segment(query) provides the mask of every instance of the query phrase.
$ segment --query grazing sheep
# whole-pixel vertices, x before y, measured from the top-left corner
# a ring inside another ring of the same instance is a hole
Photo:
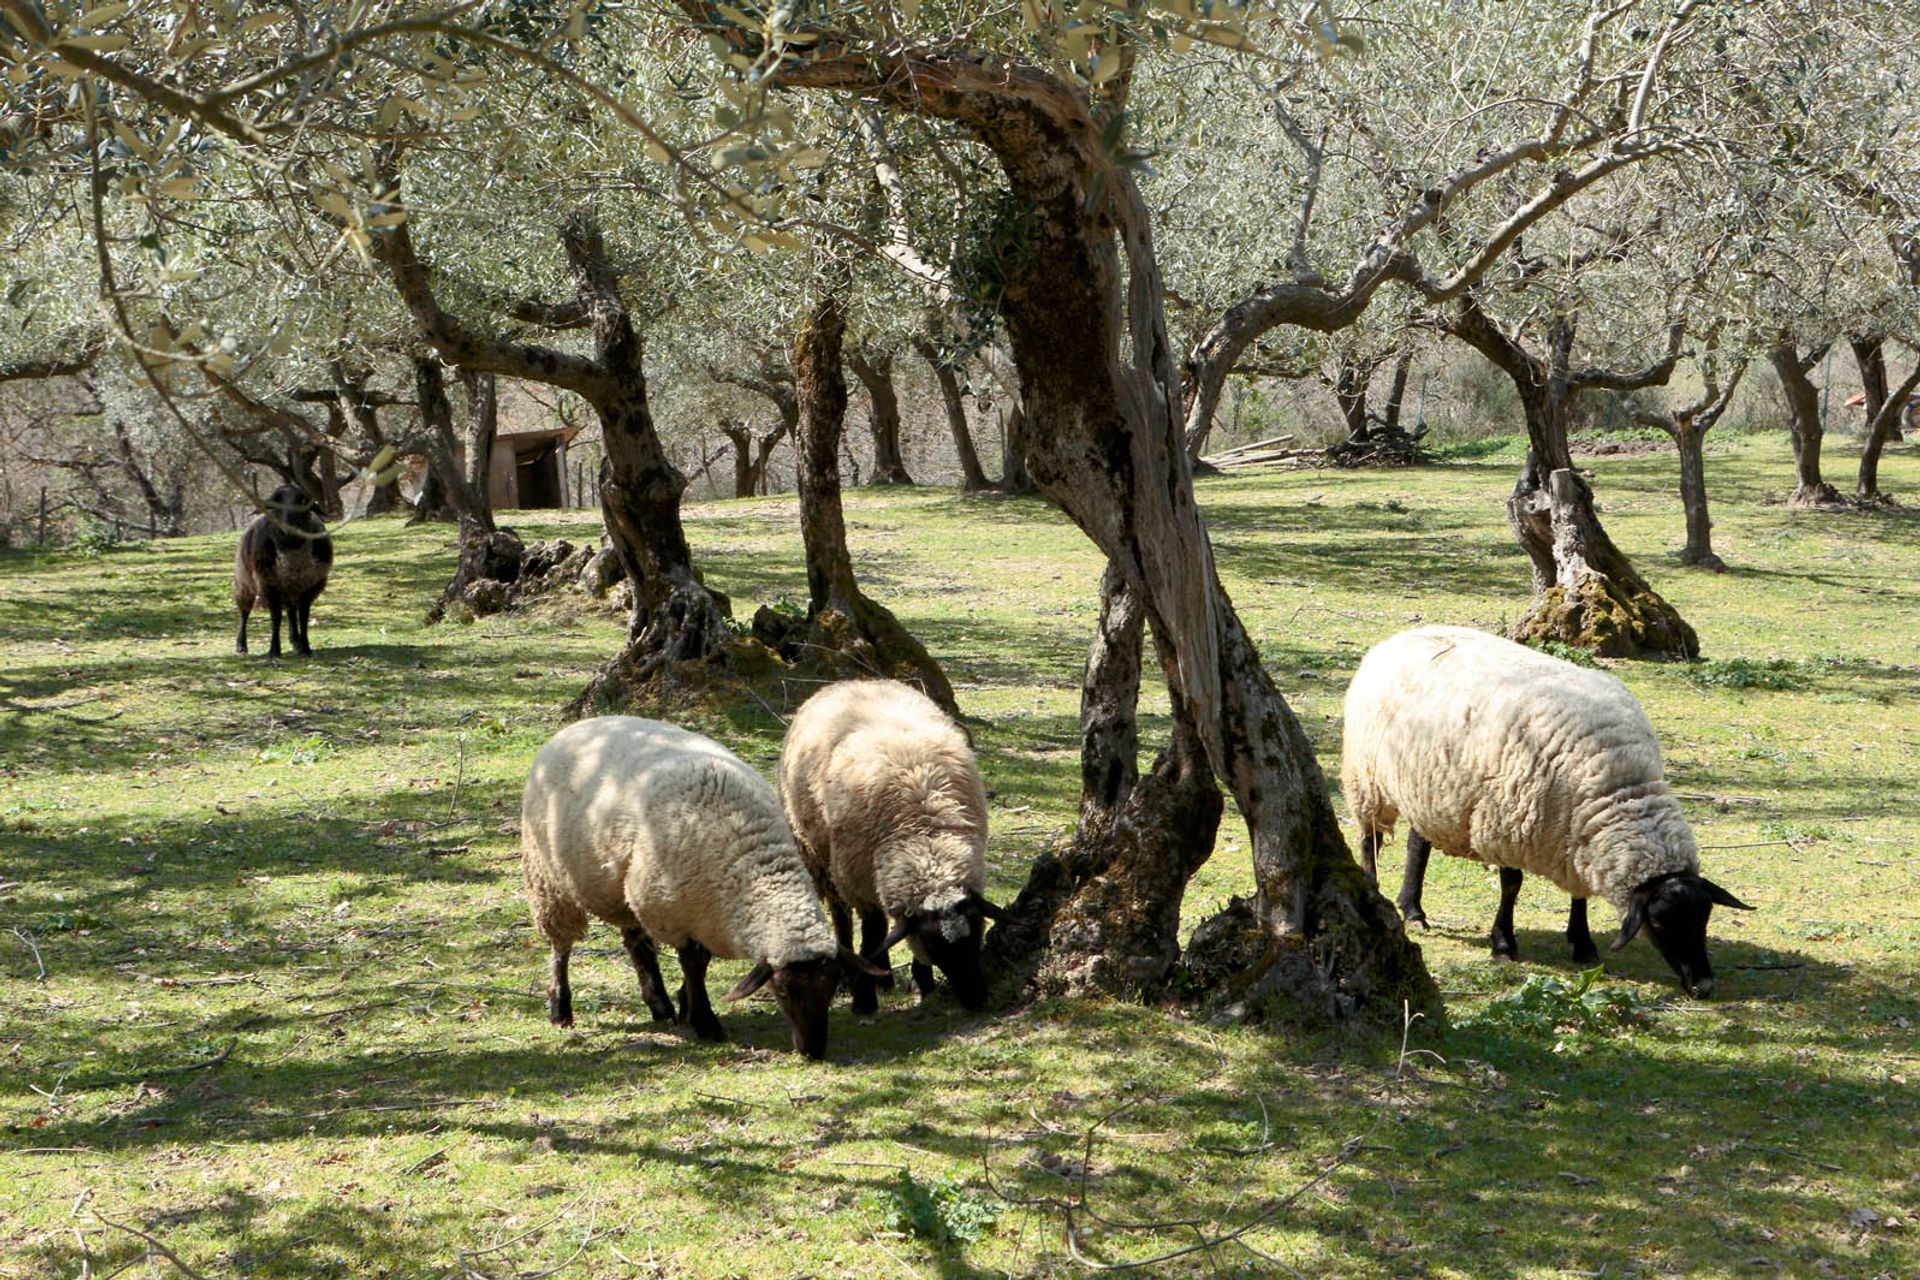
[[[279,657],[282,614],[286,614],[290,640],[297,653],[310,656],[309,619],[312,603],[326,586],[333,560],[333,547],[313,502],[298,486],[282,485],[268,498],[266,511],[251,522],[241,538],[236,555],[233,597],[240,614],[235,652],[248,653],[247,633],[249,616],[256,604],[264,602],[272,613],[272,634],[268,657]]]
[[[913,953],[912,978],[920,997],[932,993],[934,966],[946,975],[957,999],[969,1010],[984,1007],[987,995],[980,959],[984,921],[1003,914],[983,897],[987,814],[985,791],[971,750],[960,728],[926,695],[895,680],[845,681],[825,688],[803,704],[788,729],[781,760],[781,789],[787,814],[816,883],[829,902],[838,938],[850,946],[854,910],[862,921],[861,956],[885,967],[889,949],[904,939]],[[858,977],[852,983],[854,1010],[869,1013],[878,1007],[874,983]]]
[[[1586,919],[1586,897],[1598,894],[1622,912],[1622,928],[1611,949],[1622,949],[1643,926],[1690,995],[1711,996],[1715,982],[1706,949],[1706,929],[1714,904],[1751,909],[1700,874],[1695,838],[1664,779],[1655,733],[1641,708],[1619,680],[1473,629],[1430,625],[1393,636],[1367,652],[1346,694],[1342,778],[1347,803],[1362,832],[1365,870],[1373,878],[1378,845],[1403,813],[1411,826],[1400,908],[1407,922],[1426,923],[1420,893],[1430,847],[1501,867],[1501,902],[1490,937],[1494,956],[1517,958],[1512,911],[1526,870],[1547,877],[1573,896],[1566,934],[1577,961],[1598,960]]]
[[[705,975],[710,958],[752,959],[754,968],[722,999],[737,1002],[770,982],[797,1051],[816,1059],[825,1057],[828,1006],[845,970],[861,970],[860,959],[835,942],[772,788],[751,767],[709,738],[659,721],[609,716],[580,721],[555,735],[535,757],[523,796],[523,870],[534,922],[552,946],[549,1015],[556,1026],[572,1025],[568,962],[572,948],[587,932],[589,914],[619,928],[655,1021],[673,1019],[654,944],[676,947],[685,980],[679,995],[678,1021],[707,1041],[725,1039],[706,992]]]

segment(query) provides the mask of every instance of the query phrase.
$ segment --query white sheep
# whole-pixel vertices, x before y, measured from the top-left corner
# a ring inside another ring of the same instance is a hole
[[[675,1017],[659,968],[654,944],[676,947],[684,977],[677,1018],[705,1040],[725,1038],[706,995],[705,974],[710,957],[753,960],[753,969],[722,999],[739,1001],[769,981],[798,1051],[816,1059],[825,1056],[828,1004],[845,971],[862,963],[834,939],[773,790],[751,767],[716,742],[685,729],[642,718],[609,716],[580,721],[556,734],[536,756],[524,792],[522,813],[523,871],[534,923],[552,946],[549,1015],[557,1026],[573,1023],[567,961],[594,916],[620,928],[647,1004],[657,1022]]]
[[[1378,846],[1403,814],[1411,826],[1399,907],[1408,923],[1426,923],[1419,898],[1430,848],[1499,866],[1503,891],[1490,942],[1495,956],[1518,957],[1511,913],[1526,871],[1543,875],[1573,896],[1566,933],[1577,961],[1598,959],[1586,920],[1586,898],[1602,896],[1622,913],[1622,928],[1611,949],[1621,949],[1643,925],[1690,995],[1710,995],[1715,985],[1704,939],[1713,904],[1751,909],[1699,874],[1697,842],[1663,776],[1658,745],[1647,717],[1620,680],[1480,631],[1432,625],[1396,635],[1367,652],[1346,694],[1342,778],[1346,802],[1361,831],[1364,868],[1374,878]]]
[[[962,1006],[978,1010],[988,999],[979,956],[985,921],[1002,915],[983,895],[987,830],[986,794],[971,750],[960,728],[928,696],[895,680],[837,682],[815,694],[800,708],[789,727],[781,759],[781,795],[801,850],[829,906],[839,941],[851,945],[851,911],[861,913],[861,958],[885,967],[889,948],[905,939],[913,953],[912,978],[922,998],[932,991],[934,965],[945,974]],[[851,982],[855,1011],[870,1012],[878,1006],[873,982],[857,977]]]

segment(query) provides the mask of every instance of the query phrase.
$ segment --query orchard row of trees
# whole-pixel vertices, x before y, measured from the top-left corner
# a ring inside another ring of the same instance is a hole
[[[1620,393],[1680,443],[1691,561],[1712,565],[1699,443],[1751,366],[1771,365],[1792,408],[1797,503],[1831,504],[1808,373],[1837,344],[1860,361],[1870,421],[1860,495],[1878,495],[1873,463],[1920,376],[1920,129],[1916,129],[1915,14],[1889,0],[1535,0],[1437,5],[1394,0],[1284,12],[1199,0],[607,5],[597,0],[396,0],[259,10],[225,0],[71,6],[0,0],[9,273],[0,377],[96,376],[135,382],[194,456],[244,491],[252,464],[322,492],[350,471],[382,491],[398,453],[422,453],[476,557],[492,532],[483,465],[501,380],[547,389],[598,422],[605,529],[634,587],[627,642],[587,701],[621,698],[668,667],[740,663],[731,603],[705,583],[680,521],[686,479],[654,417],[660,377],[739,387],[775,408],[773,431],[729,430],[743,489],[781,437],[793,443],[810,592],[804,647],[911,677],[951,704],[938,663],[855,578],[838,500],[849,367],[873,404],[875,478],[906,483],[893,370],[918,360],[936,375],[966,489],[990,483],[965,425],[963,375],[1008,407],[1000,484],[1038,490],[1107,556],[1085,687],[1082,822],[1072,846],[1038,865],[997,945],[999,963],[1134,994],[1165,990],[1174,971],[1180,898],[1230,796],[1250,831],[1258,896],[1200,928],[1187,976],[1244,1010],[1383,1020],[1435,999],[1418,953],[1350,857],[1310,747],[1221,585],[1191,479],[1231,380],[1337,362],[1340,403],[1359,434],[1376,373],[1400,406],[1414,343],[1463,343],[1512,381],[1531,446],[1506,513],[1533,566],[1533,606],[1519,629],[1617,655],[1697,656],[1699,637],[1611,542],[1568,449],[1569,416],[1583,391]],[[1142,775],[1134,706],[1149,639],[1174,707],[1171,738]]]

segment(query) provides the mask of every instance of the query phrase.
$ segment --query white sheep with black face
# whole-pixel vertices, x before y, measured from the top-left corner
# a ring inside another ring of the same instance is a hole
[[[1362,833],[1363,863],[1373,878],[1379,843],[1402,815],[1409,821],[1408,860],[1398,903],[1407,922],[1425,924],[1421,888],[1430,847],[1501,867],[1502,897],[1490,939],[1495,956],[1517,957],[1511,912],[1526,871],[1546,877],[1574,896],[1566,933],[1577,960],[1598,959],[1586,921],[1586,898],[1600,895],[1622,912],[1622,928],[1611,949],[1624,947],[1643,926],[1690,994],[1711,995],[1715,984],[1706,949],[1706,928],[1714,904],[1750,909],[1701,875],[1694,836],[1663,776],[1658,742],[1645,714],[1620,680],[1477,630],[1430,625],[1398,634],[1367,652],[1346,694],[1342,777],[1345,800]]]
[[[569,954],[587,931],[590,915],[620,928],[648,1007],[659,1022],[676,1017],[657,964],[655,943],[676,948],[684,975],[677,1018],[705,1040],[724,1039],[703,982],[710,957],[752,960],[753,968],[723,1000],[740,1000],[770,982],[797,1051],[814,1058],[824,1057],[830,999],[848,969],[876,973],[834,940],[773,789],[751,767],[713,740],[673,725],[640,718],[609,716],[580,721],[555,735],[536,756],[524,791],[522,815],[523,871],[534,922],[552,948],[549,1014],[556,1025],[572,1024]]]
[[[979,957],[985,922],[1001,915],[983,896],[988,812],[985,791],[972,751],[959,727],[928,696],[895,680],[837,682],[815,694],[797,712],[787,733],[781,761],[781,795],[803,855],[829,905],[840,941],[851,944],[851,912],[862,916],[861,957],[884,967],[890,947],[905,940],[913,954],[912,976],[922,997],[932,992],[934,967],[946,976],[962,1006],[978,1010],[988,999]],[[867,1013],[878,1007],[873,983],[860,976],[852,981],[854,1008]]]

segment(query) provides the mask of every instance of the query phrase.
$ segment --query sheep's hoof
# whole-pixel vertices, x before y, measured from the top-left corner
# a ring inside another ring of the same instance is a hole
[[[1416,909],[1408,913],[1403,908],[1403,923],[1405,927],[1412,928],[1416,926],[1423,932],[1429,931],[1429,923],[1424,913]]]
[[[1574,948],[1571,959],[1576,963],[1587,965],[1598,963],[1601,957],[1595,946],[1589,945],[1584,948]]]
[[[714,1043],[724,1042],[727,1038],[726,1033],[716,1019],[707,1021],[697,1021],[692,1028],[695,1035],[701,1040]]]

